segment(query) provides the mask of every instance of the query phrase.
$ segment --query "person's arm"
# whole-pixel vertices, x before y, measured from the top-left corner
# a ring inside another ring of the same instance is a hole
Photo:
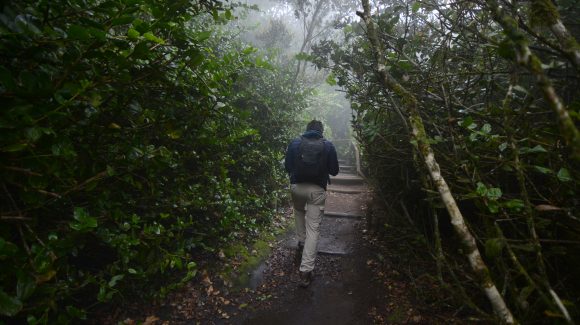
[[[332,143],[328,142],[329,146],[329,150],[327,160],[328,164],[327,168],[330,175],[335,176],[339,173],[339,167],[337,155],[334,145]]]

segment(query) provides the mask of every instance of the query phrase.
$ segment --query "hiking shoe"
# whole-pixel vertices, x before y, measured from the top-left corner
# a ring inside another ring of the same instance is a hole
[[[305,288],[309,286],[311,284],[312,280],[312,272],[304,272],[300,271],[300,275],[299,273],[300,279],[299,286],[303,288]]]

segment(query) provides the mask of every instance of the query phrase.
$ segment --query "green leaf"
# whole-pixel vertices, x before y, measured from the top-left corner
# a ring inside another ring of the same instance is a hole
[[[149,53],[149,46],[146,41],[145,43],[144,41],[136,45],[131,55],[133,57],[139,59],[144,59],[148,57]]]
[[[494,213],[494,214],[499,212],[499,205],[497,201],[493,200],[489,201],[488,200],[487,206],[488,210],[492,213]]]
[[[535,250],[534,246],[531,244],[513,244],[509,246],[513,247],[511,248],[522,250],[528,252],[534,252]]]
[[[477,184],[476,193],[480,196],[485,196],[487,192],[487,187],[482,182],[478,182]]]
[[[195,67],[199,65],[204,61],[204,57],[202,53],[199,51],[195,51],[191,56],[190,54],[190,59],[189,64],[190,62],[191,67]]]
[[[123,17],[118,17],[111,20],[111,25],[114,26],[123,25],[128,24],[134,21],[134,17],[132,16],[121,16]]]
[[[0,82],[5,88],[9,90],[13,90],[16,88],[16,84],[13,77],[11,72],[7,69],[4,67],[0,67]]]
[[[87,211],[83,208],[75,207],[73,217],[75,221],[71,222],[69,225],[72,229],[80,231],[84,231],[92,228],[96,228],[98,226],[97,219],[88,215]]]
[[[25,17],[29,15],[18,15],[15,20],[14,20],[17,26],[24,32],[30,35],[37,35],[42,33],[40,29],[33,23],[32,19]]]
[[[86,315],[86,311],[82,309],[77,308],[73,306],[66,306],[66,310],[68,315],[73,318],[84,320],[88,319],[87,318]]]
[[[307,61],[311,59],[311,56],[308,54],[304,52],[302,52],[295,55],[295,57],[296,60],[303,60]]]
[[[249,54],[257,52],[257,49],[254,47],[250,46],[246,48],[241,52],[245,55],[249,55]]]
[[[519,85],[517,85],[512,88],[515,90],[521,92],[525,94],[529,93],[528,92],[526,89]]]
[[[11,297],[0,288],[0,315],[9,316],[13,316],[19,313],[23,306],[21,301],[15,297]]]
[[[536,145],[535,147],[531,148],[527,147],[523,147],[519,149],[520,154],[535,153],[544,153],[548,151],[541,145]]]
[[[25,143],[19,143],[15,144],[9,145],[1,149],[0,151],[7,152],[14,152],[21,151],[27,148],[29,144]]]
[[[162,39],[156,36],[152,33],[151,32],[147,32],[143,34],[143,37],[148,40],[159,44],[165,44],[165,41]]]
[[[413,13],[417,13],[421,7],[421,3],[419,2],[415,2],[412,6],[412,11]]]
[[[34,291],[36,288],[36,280],[32,277],[23,275],[18,278],[17,287],[17,295],[18,299],[23,300],[24,300],[31,296]]]
[[[97,296],[98,301],[103,302],[110,301],[115,293],[116,291],[115,289],[109,290],[109,286],[108,288],[103,282],[100,287]]]
[[[76,40],[88,40],[91,38],[91,34],[89,30],[89,29],[79,25],[73,25],[71,26],[70,26],[67,32],[68,38]]]
[[[137,40],[139,38],[140,34],[138,31],[132,28],[130,28],[127,33],[127,37],[132,40]]]
[[[498,238],[491,238],[486,241],[485,246],[485,251],[487,257],[492,258],[498,257],[501,253],[505,245],[502,239]]]
[[[548,168],[540,166],[534,165],[533,167],[538,171],[541,173],[545,174],[549,174],[552,173],[552,170]]]
[[[399,68],[403,70],[408,71],[412,70],[413,66],[408,60],[398,60],[396,63]]]
[[[106,32],[100,29],[96,28],[89,28],[89,34],[94,38],[100,41],[106,41]]]
[[[198,42],[202,42],[206,40],[211,36],[212,32],[210,31],[201,31],[203,32],[199,32],[195,33],[195,38]]]
[[[491,125],[486,123],[482,126],[481,131],[482,132],[486,134],[487,134],[491,133],[492,127],[491,129]]]
[[[38,127],[33,127],[25,129],[26,136],[30,141],[35,142],[39,139],[44,135],[48,134],[52,134],[53,132],[51,129]]]
[[[111,288],[115,286],[118,282],[124,278],[124,275],[120,274],[112,277],[108,284]]]
[[[492,200],[496,200],[500,198],[502,196],[502,192],[500,188],[490,188],[487,190],[486,197]]]
[[[504,149],[507,149],[508,144],[505,142],[504,142],[498,146],[498,149],[502,152],[506,150]]]
[[[473,124],[474,122],[473,118],[470,116],[467,117],[461,121],[461,126],[467,128]]]
[[[523,288],[518,296],[518,300],[522,302],[527,301],[527,300],[531,293],[535,290],[535,286],[533,285],[531,285]]]
[[[565,168],[561,168],[558,172],[557,175],[558,179],[563,182],[567,182],[572,181],[572,178],[569,171]]]
[[[6,258],[7,257],[14,256],[18,251],[18,247],[14,244],[10,242],[5,240],[1,237],[0,238],[0,260],[2,260]]]
[[[498,48],[497,49],[498,55],[505,59],[510,60],[511,60],[515,59],[516,55],[513,42],[507,38],[500,43]]]
[[[334,76],[335,75],[331,73],[331,75],[330,73],[326,79],[326,81],[329,85],[334,86],[338,83],[337,82]]]
[[[509,209],[517,212],[524,208],[525,206],[523,201],[519,199],[512,199],[502,204]]]

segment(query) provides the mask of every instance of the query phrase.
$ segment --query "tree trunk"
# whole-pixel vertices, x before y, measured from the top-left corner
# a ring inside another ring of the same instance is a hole
[[[305,51],[308,45],[312,40],[314,31],[319,23],[321,11],[327,0],[321,0],[316,2],[317,3],[314,11],[312,15],[309,23],[306,21],[307,17],[303,17],[304,21],[304,25],[305,31],[304,38],[300,50],[299,54]],[[294,90],[298,80],[299,75],[302,68],[302,64],[300,60],[298,60],[295,75],[293,81],[293,86]],[[306,65],[306,63],[303,64]]]
[[[418,109],[418,103],[416,97],[406,89],[388,73],[383,63],[385,59],[382,50],[371,16],[369,0],[361,0],[364,12],[357,12],[367,26],[367,35],[375,56],[375,68],[383,87],[397,94],[401,99],[404,106],[407,110],[412,131],[412,136],[422,157],[431,177],[450,216],[452,224],[462,243],[471,267],[478,279],[481,287],[491,303],[494,311],[503,322],[509,324],[515,323],[513,316],[490,276],[489,271],[481,256],[474,237],[469,230],[446,182],[441,173],[440,169],[428,140]]]

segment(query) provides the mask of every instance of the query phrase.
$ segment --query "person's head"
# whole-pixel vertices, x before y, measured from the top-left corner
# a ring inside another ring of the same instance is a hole
[[[312,121],[308,123],[306,130],[307,131],[312,131],[310,130],[318,131],[322,136],[323,132],[323,125],[321,121],[316,120],[312,120]]]

